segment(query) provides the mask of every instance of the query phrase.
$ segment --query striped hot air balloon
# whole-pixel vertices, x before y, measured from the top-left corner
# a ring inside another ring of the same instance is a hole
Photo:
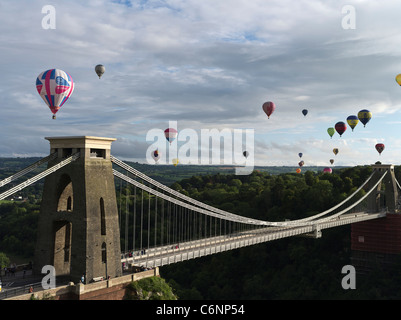
[[[174,141],[177,136],[177,132],[178,133],[176,129],[172,128],[167,128],[164,132],[165,138],[166,136],[167,142],[168,140],[170,144]]]
[[[37,77],[36,82],[36,88],[39,94],[48,106],[53,114],[53,119],[56,119],[56,114],[63,104],[68,100],[72,93],[74,89],[74,82],[71,76],[67,73],[62,70],[58,69],[50,69],[43,72]]]

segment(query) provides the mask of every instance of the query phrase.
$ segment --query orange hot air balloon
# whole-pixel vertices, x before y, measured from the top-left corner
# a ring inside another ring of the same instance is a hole
[[[270,116],[274,111],[276,107],[274,103],[269,101],[267,102],[265,102],[262,106],[263,111],[265,112],[268,117],[268,120]]]
[[[296,170],[296,173],[300,173],[301,171],[300,167],[299,169],[298,167]]]

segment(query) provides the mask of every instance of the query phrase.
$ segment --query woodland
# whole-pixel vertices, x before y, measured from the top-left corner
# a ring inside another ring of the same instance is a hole
[[[179,300],[263,300],[336,299],[401,299],[401,258],[396,259],[392,270],[384,269],[379,265],[372,267],[371,274],[364,276],[357,275],[356,289],[344,290],[341,285],[341,281],[344,276],[341,271],[343,266],[350,264],[352,255],[350,239],[351,228],[350,225],[324,230],[321,238],[315,239],[300,237],[288,238],[251,246],[197,259],[161,267],[160,274],[171,287]],[[148,166],[131,163],[132,166],[157,180],[168,183],[174,189],[198,200],[230,212],[257,219],[273,221],[279,221],[306,217],[330,208],[344,199],[353,192],[365,181],[372,171],[371,166],[361,166],[346,168],[334,168],[332,175],[305,168],[301,174],[297,174],[293,169],[283,168],[281,173],[271,173],[268,168],[254,171],[251,175],[239,176],[218,168],[199,168],[198,174],[195,168],[187,168],[180,172],[175,168]],[[40,211],[41,192],[43,185],[39,184],[28,188],[18,194],[22,199],[4,200],[0,202],[0,256],[9,258],[10,263],[16,256],[27,262],[32,260],[35,247],[37,222]],[[33,159],[0,159],[0,180],[32,163]],[[401,167],[395,167],[397,180],[400,181]],[[117,203],[123,197],[116,184]]]

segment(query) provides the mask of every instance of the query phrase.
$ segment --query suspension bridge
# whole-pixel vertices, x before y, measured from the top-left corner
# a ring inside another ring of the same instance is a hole
[[[393,165],[373,164],[373,172],[362,185],[344,200],[326,211],[301,219],[285,221],[266,221],[243,216],[219,209],[189,197],[158,182],[142,173],[111,154],[111,143],[116,139],[85,136],[81,137],[56,137],[46,138],[50,143],[50,155],[0,182],[1,188],[13,182],[14,186],[0,194],[1,201],[26,187],[45,178],[34,265],[39,273],[43,265],[54,265],[58,274],[67,274],[78,281],[84,274],[86,283],[98,277],[119,277],[122,273],[122,266],[139,266],[149,268],[157,267],[248,246],[289,237],[300,236],[318,238],[322,236],[322,230],[355,223],[384,218],[388,215],[398,215],[400,205],[399,198],[400,185],[395,178]],[[45,164],[47,168],[22,182],[15,182]],[[120,191],[119,206],[116,198]],[[125,216],[121,209],[125,204]]]

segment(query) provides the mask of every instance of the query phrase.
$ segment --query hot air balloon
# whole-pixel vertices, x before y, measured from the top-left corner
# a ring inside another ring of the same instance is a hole
[[[334,148],[333,151],[334,154],[337,155],[339,151],[339,149],[338,148]]]
[[[304,164],[304,161],[303,160],[299,162],[298,164],[301,168]]]
[[[170,144],[174,141],[176,137],[178,132],[177,131],[176,129],[172,128],[167,128],[164,132],[165,136],[167,140]]]
[[[303,154],[304,153],[300,153],[298,154],[301,159],[303,155]]]
[[[303,109],[302,112],[305,117],[308,113],[308,110],[307,109]]]
[[[248,158],[247,157],[249,156],[249,152],[248,151],[244,151],[243,153],[244,157]]]
[[[380,143],[377,143],[375,147],[379,154],[380,156],[385,147],[384,144]]]
[[[156,163],[158,162],[161,156],[161,154],[158,150],[158,149],[154,151],[151,153],[152,158],[154,159]]]
[[[358,116],[359,120],[364,124],[364,128],[365,127],[367,123],[368,123],[372,116],[372,113],[368,110],[364,109],[360,111],[359,110]]]
[[[67,73],[59,69],[50,69],[43,72],[37,77],[36,82],[36,87],[38,92],[42,98],[48,106],[53,114],[53,119],[56,119],[56,114],[61,107],[68,99],[71,95],[74,89],[74,82],[71,76]]]
[[[335,129],[340,136],[340,138],[345,131],[346,131],[347,127],[345,123],[340,121],[341,122],[337,122],[335,126]]]
[[[179,159],[175,158],[171,160],[173,161],[172,162],[174,166],[177,166],[179,162]]]
[[[355,127],[358,123],[359,121],[357,116],[353,115],[352,115],[348,117],[347,120],[348,125],[351,127],[352,131],[353,131]]]
[[[296,170],[296,173],[300,173],[301,171],[300,167],[299,169],[298,167]]]
[[[275,109],[275,104],[273,102],[267,101],[269,102],[265,102],[262,106],[263,111],[265,112],[268,117],[269,118],[272,113],[273,113]]]
[[[332,138],[333,134],[334,136],[335,130],[335,129],[331,127],[327,129],[327,131],[331,138]]]
[[[401,74],[398,74],[395,79],[396,79],[396,81],[401,87]]]
[[[95,71],[99,78],[99,80],[105,71],[105,67],[103,65],[99,64],[100,65],[96,65],[95,70]]]
[[[328,167],[327,167],[323,169],[323,172],[326,173],[330,173],[331,174],[332,173],[332,169]]]
[[[330,159],[330,163],[333,164],[334,163],[334,159]]]

